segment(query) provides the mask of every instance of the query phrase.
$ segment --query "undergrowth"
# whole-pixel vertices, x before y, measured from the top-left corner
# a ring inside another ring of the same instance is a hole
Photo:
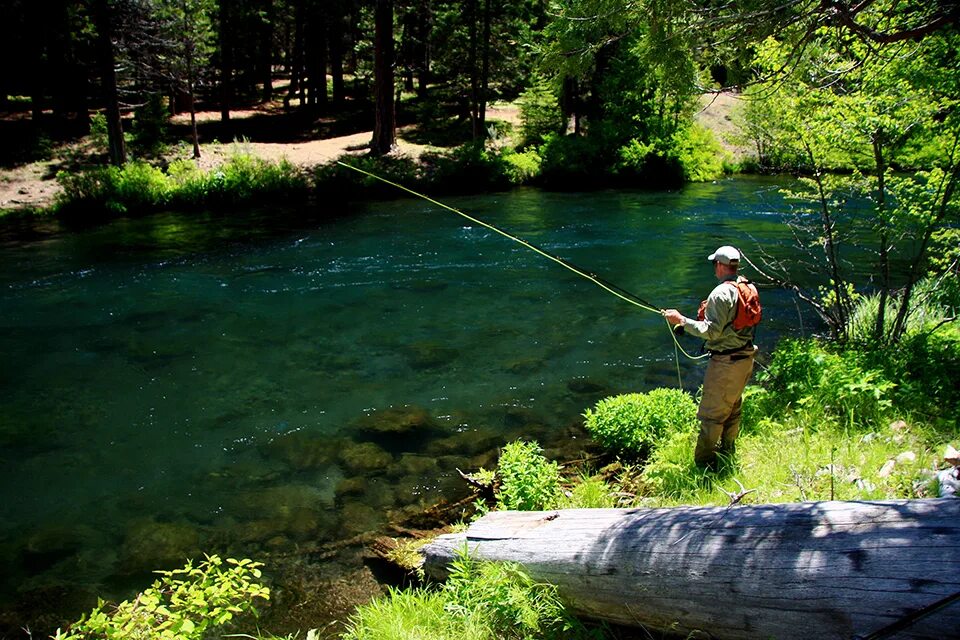
[[[464,549],[451,566],[451,573],[446,583],[438,589],[389,590],[388,595],[358,608],[350,619],[343,640],[396,640],[416,638],[420,640],[581,639],[604,637],[597,632],[590,631],[566,611],[554,586],[535,582],[517,564],[483,562],[469,557]]]

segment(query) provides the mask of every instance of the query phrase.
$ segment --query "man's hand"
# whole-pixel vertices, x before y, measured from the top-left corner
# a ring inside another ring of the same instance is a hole
[[[674,309],[666,309],[661,311],[662,314],[670,324],[675,325],[680,325],[684,324],[684,317],[678,310]]]

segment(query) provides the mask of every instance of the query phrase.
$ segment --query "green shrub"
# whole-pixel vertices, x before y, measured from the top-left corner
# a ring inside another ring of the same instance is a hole
[[[314,173],[314,186],[320,197],[344,200],[379,199],[390,199],[402,196],[402,192],[395,187],[369,176],[334,162],[330,162],[317,168]],[[419,182],[418,164],[409,158],[386,156],[382,157],[358,156],[344,159],[344,163],[408,188],[414,188]]]
[[[542,160],[535,150],[528,150],[520,153],[505,149],[502,155],[507,176],[510,182],[517,185],[531,183],[539,176]]]
[[[423,167],[422,181],[425,189],[438,194],[471,193],[508,188],[510,183],[507,170],[507,165],[498,152],[486,149],[483,142],[471,142],[458,147],[448,154],[428,153],[421,155],[420,161]]]
[[[555,586],[535,583],[517,564],[483,562],[469,558],[463,549],[452,564],[450,577],[440,592],[421,589],[401,591],[391,588],[388,595],[361,606],[351,616],[342,640],[463,640],[562,639],[576,640],[600,637],[590,633],[564,609]]]
[[[517,441],[506,445],[501,453],[497,469],[501,480],[496,496],[499,508],[509,510],[540,510],[552,508],[560,496],[560,488],[558,464],[546,460],[538,443]]]
[[[105,114],[99,112],[93,114],[90,118],[90,134],[91,142],[95,149],[104,154],[108,152],[109,147],[107,122]]]
[[[575,638],[582,629],[565,610],[554,585],[535,583],[517,563],[482,562],[468,557],[465,550],[453,563],[451,574],[445,586],[451,598],[448,610],[483,621],[491,633],[491,638]]]
[[[102,207],[114,198],[119,180],[119,169],[115,167],[98,167],[87,171],[75,172],[61,171],[57,173],[57,181],[61,188],[61,192],[58,196],[55,209],[59,211],[73,208],[96,207]]]
[[[582,475],[569,490],[564,492],[557,505],[558,508],[575,508],[580,509],[603,508],[612,508],[617,506],[617,500],[615,496],[616,487],[609,484],[600,476]]]
[[[725,152],[711,132],[704,127],[697,124],[679,128],[672,136],[670,155],[676,158],[683,171],[683,175],[686,181],[693,182],[703,182],[712,180],[722,177],[724,170],[724,164]]]
[[[285,160],[273,163],[242,152],[234,152],[223,166],[206,173],[200,170],[189,160],[174,161],[166,172],[143,161],[130,162],[123,167],[103,167],[76,173],[59,172],[57,178],[63,190],[54,209],[60,212],[83,210],[97,214],[128,214],[145,213],[159,208],[174,206],[189,208],[203,206],[233,205],[280,194],[288,197],[305,194],[308,186],[306,180],[294,166]]]
[[[135,108],[132,129],[131,146],[134,151],[141,155],[154,156],[163,152],[169,113],[161,94],[151,94],[143,104]]]
[[[851,350],[836,353],[829,350],[825,344],[815,340],[799,340],[787,339],[779,342],[769,369],[757,376],[771,391],[765,398],[765,411],[769,414],[785,411],[790,406],[806,409],[849,425],[868,426],[886,414],[892,406],[891,397],[895,386],[879,368],[869,368],[864,352]]]
[[[163,576],[135,598],[116,605],[109,604],[101,600],[95,608],[64,632],[58,630],[55,640],[140,639],[166,638],[172,640],[200,640],[209,628],[221,626],[231,621],[236,615],[256,611],[253,605],[255,599],[269,600],[269,589],[256,581],[261,577],[260,564],[247,559],[237,560],[231,558],[224,561],[215,554],[194,566],[191,560],[183,569],[156,572]]]
[[[565,122],[558,98],[549,80],[541,76],[535,76],[530,85],[521,95],[518,101],[520,110],[522,145],[533,145],[540,144],[551,134],[563,134],[565,126]]]
[[[454,614],[448,611],[449,599],[446,594],[419,589],[401,591],[390,586],[387,597],[373,599],[370,603],[358,607],[347,622],[347,631],[340,637],[344,640],[428,640],[492,640],[492,636],[484,625],[474,618]]]
[[[600,137],[589,137],[574,135],[548,135],[537,151],[542,158],[541,171],[541,179],[545,187],[561,190],[574,190],[603,187],[611,184],[611,176],[608,168],[611,164],[606,154],[604,145]]]
[[[126,164],[117,174],[118,178],[115,192],[106,204],[108,209],[121,213],[145,210],[166,206],[169,200],[172,185],[166,174],[160,169],[142,161],[135,161]]]
[[[660,388],[644,394],[629,394],[610,397],[600,401],[593,410],[588,409],[584,414],[586,429],[597,442],[607,449],[629,457],[645,457],[666,436],[678,432],[689,433],[696,421],[696,406],[689,394],[677,389]]]
[[[960,408],[960,385],[956,384],[960,376],[960,326],[942,326],[935,332],[917,332],[891,347],[871,351],[866,358],[872,365],[884,370],[887,378],[896,381],[897,387],[894,392],[897,407],[934,418],[939,417],[955,421]]]

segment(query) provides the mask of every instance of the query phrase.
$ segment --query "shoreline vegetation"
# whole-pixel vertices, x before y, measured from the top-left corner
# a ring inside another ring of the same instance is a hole
[[[0,202],[0,219],[40,213],[76,226],[167,209],[227,209],[265,201],[320,203],[397,197],[395,189],[335,165],[262,158],[244,145],[356,136],[345,151],[362,169],[430,195],[495,191],[523,184],[558,190],[609,188],[676,188],[741,170],[798,175],[784,218],[795,243],[790,261],[759,260],[749,264],[765,285],[789,289],[817,314],[816,337],[782,340],[745,394],[743,426],[736,453],[715,472],[701,472],[692,463],[696,398],[668,388],[605,399],[585,413],[583,425],[603,452],[583,465],[560,465],[531,441],[504,442],[496,468],[461,471],[477,495],[466,513],[470,518],[490,510],[745,504],[830,500],[922,499],[951,494],[959,486],[960,336],[960,34],[955,4],[942,0],[910,6],[894,2],[766,2],[690,7],[676,3],[595,0],[492,4],[437,2],[333,2],[327,12],[303,2],[150,2],[59,3],[46,14],[18,1],[2,11],[6,59],[20,59],[0,86],[1,127],[8,132],[1,165],[19,170],[39,158],[62,187],[56,203],[11,212]],[[417,571],[421,532],[404,531],[380,547],[405,570],[386,593],[332,627],[312,629],[310,619],[283,638],[364,640],[625,639],[669,636],[669,629],[632,632],[579,621],[568,613],[554,586],[534,583],[520,566],[458,558],[445,584],[431,584]],[[220,637],[278,638],[249,617],[249,608],[297,606],[272,596],[257,559],[207,557],[168,572],[137,596],[118,605],[103,603],[56,635],[61,639],[160,637],[180,640]],[[712,120],[696,117],[704,92],[729,97],[734,86],[743,99],[741,113]],[[219,167],[201,165],[201,140],[239,140]],[[265,105],[255,120],[231,119],[231,109],[240,103]],[[494,101],[516,105],[517,119],[487,118]],[[391,153],[400,130],[416,154]],[[806,289],[796,284],[800,271],[820,278]],[[221,120],[198,123],[198,103]],[[732,157],[722,146],[730,143],[750,152]],[[730,138],[713,134],[730,126],[738,130]]]
[[[228,145],[216,143],[202,147],[214,153],[214,159],[193,160],[178,152],[132,159],[119,167],[96,162],[105,143],[94,135],[51,154],[80,154],[82,161],[49,163],[48,167],[77,165],[55,171],[56,195],[37,195],[36,204],[21,204],[15,197],[0,205],[0,218],[49,217],[69,222],[101,222],[124,216],[139,216],[162,210],[221,210],[278,201],[285,204],[360,201],[399,198],[405,194],[378,181],[351,173],[337,164],[337,160],[354,165],[415,190],[437,196],[496,192],[524,185],[556,190],[591,190],[612,188],[675,189],[687,182],[711,181],[756,166],[743,147],[722,147],[718,135],[734,140],[736,128],[729,123],[736,96],[728,96],[728,100],[683,132],[675,152],[665,154],[644,152],[638,157],[620,161],[591,142],[578,142],[578,136],[547,135],[539,144],[522,144],[516,104],[490,109],[492,137],[451,147],[400,143],[392,153],[375,157],[335,139],[326,140],[323,150],[289,161],[284,147],[296,150],[297,144],[274,145],[267,156],[259,151],[263,146],[241,137]],[[23,192],[44,190],[36,179],[20,187]],[[342,139],[355,142],[367,134],[353,134]],[[6,181],[20,184],[8,169]],[[417,138],[416,127],[408,135]]]

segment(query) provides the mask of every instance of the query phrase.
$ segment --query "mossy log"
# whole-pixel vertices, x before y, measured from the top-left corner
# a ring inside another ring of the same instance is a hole
[[[588,509],[545,512],[493,512],[476,521],[465,533],[442,536],[424,548],[426,573],[444,579],[450,562],[465,545],[474,558],[520,563],[535,580],[556,584],[562,597],[577,615],[624,625],[639,626],[685,634],[700,631],[717,638],[851,638],[868,635],[902,620],[926,613],[892,638],[955,638],[960,629],[960,601],[954,600],[930,613],[929,607],[960,592],[960,499],[869,502],[820,502],[722,507],[688,507],[669,509]]]

